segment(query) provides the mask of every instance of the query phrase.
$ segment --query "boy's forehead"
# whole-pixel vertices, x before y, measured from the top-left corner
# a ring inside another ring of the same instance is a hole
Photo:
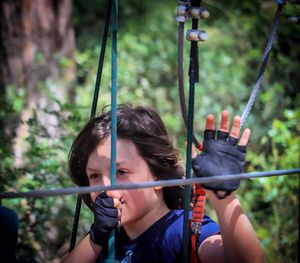
[[[122,164],[124,164],[130,162],[134,159],[135,159],[141,156],[140,155],[134,143],[131,141],[127,139],[117,139],[117,163]],[[89,161],[91,161],[94,159],[103,159],[102,162],[106,159],[110,160],[111,152],[111,141],[109,137],[104,143],[98,145],[94,151],[90,156]]]

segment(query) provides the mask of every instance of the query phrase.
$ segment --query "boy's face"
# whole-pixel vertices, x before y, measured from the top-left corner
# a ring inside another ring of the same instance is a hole
[[[161,212],[161,208],[165,206],[163,199],[163,195],[161,186],[156,188],[152,188],[129,190],[120,190],[106,192],[109,196],[115,199],[121,209],[121,224],[126,228],[136,228],[137,225],[143,226],[152,222]],[[118,139],[117,142],[116,170],[117,170],[116,176],[117,184],[142,182],[155,180],[147,164],[138,152],[133,142],[125,139]],[[92,153],[89,158],[86,171],[89,179],[90,186],[107,186],[111,184],[110,180],[111,150],[111,139],[109,136],[105,141],[105,142],[98,146]],[[93,201],[94,201],[99,193],[94,193],[90,194]]]

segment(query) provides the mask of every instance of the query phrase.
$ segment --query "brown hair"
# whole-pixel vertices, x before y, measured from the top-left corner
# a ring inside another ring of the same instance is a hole
[[[184,175],[184,171],[178,160],[178,152],[173,146],[165,127],[159,115],[150,107],[134,107],[126,105],[119,105],[117,109],[117,134],[118,138],[128,139],[134,143],[139,153],[144,159],[154,176],[159,180],[181,179]],[[102,114],[98,117],[92,118],[85,126],[76,138],[72,145],[69,156],[69,175],[75,183],[80,186],[88,186],[89,182],[86,172],[86,166],[90,155],[99,144],[103,142],[110,135],[111,117],[111,111],[105,113],[103,108]],[[183,186],[175,186],[173,187],[167,187],[163,188],[164,200],[169,209],[179,209],[183,207]],[[89,193],[82,198],[91,209],[92,203]]]

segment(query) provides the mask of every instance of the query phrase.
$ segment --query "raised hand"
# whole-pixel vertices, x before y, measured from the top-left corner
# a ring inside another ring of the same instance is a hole
[[[240,129],[240,116],[235,116],[234,118],[232,128],[229,134],[229,115],[227,111],[223,111],[221,121],[220,128],[216,133],[213,115],[208,115],[206,121],[206,127],[204,133],[203,152],[194,159],[193,160],[192,164],[194,172],[197,177],[207,177],[243,173],[245,161],[247,144],[250,136],[250,130],[246,128],[239,141]],[[216,182],[214,183],[202,184],[205,189],[213,190],[219,199],[224,198],[239,187],[240,183],[240,180],[229,180],[231,181]],[[225,192],[225,194],[221,195],[220,191]]]

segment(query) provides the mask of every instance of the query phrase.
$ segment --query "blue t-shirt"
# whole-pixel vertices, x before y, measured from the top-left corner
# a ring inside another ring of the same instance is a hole
[[[182,262],[182,251],[183,246],[182,242],[183,238],[183,228],[184,214],[183,210],[172,210],[167,214],[152,225],[142,234],[134,240],[129,240],[124,229],[120,228],[116,233],[116,243],[115,256],[116,260],[125,263],[125,262],[140,263],[155,263],[162,262],[167,263]],[[219,226],[210,218],[208,216],[204,216],[203,222],[201,228],[201,233],[197,242],[197,249],[205,239],[210,236],[220,232]]]

